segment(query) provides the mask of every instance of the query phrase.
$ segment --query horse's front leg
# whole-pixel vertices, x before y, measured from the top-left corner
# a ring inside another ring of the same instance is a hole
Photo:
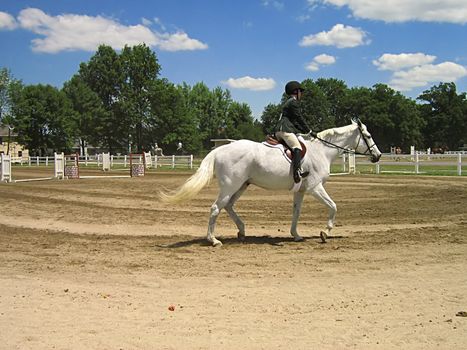
[[[304,197],[305,192],[296,192],[294,193],[293,210],[293,215],[292,219],[291,230],[290,231],[296,242],[303,241],[303,238],[298,234],[297,229],[298,220],[300,215],[302,205]]]
[[[327,240],[326,239],[330,234],[332,229],[334,226],[334,222],[337,211],[337,207],[334,201],[330,197],[324,188],[322,183],[320,183],[311,190],[312,195],[319,201],[327,206],[329,210],[329,213],[327,225],[327,232],[321,231],[320,236],[323,243]]]

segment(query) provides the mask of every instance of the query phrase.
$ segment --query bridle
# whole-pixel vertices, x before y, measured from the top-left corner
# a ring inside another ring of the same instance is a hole
[[[368,139],[364,136],[362,128],[362,124],[360,120],[358,118],[357,120],[357,124],[359,131],[359,139],[357,143],[357,147],[359,144],[361,139],[363,139],[367,148],[367,150],[363,153],[358,152],[354,151],[355,154],[364,155],[371,155],[371,150],[376,146],[376,142],[375,144],[374,140],[372,145],[369,144]]]
[[[367,145],[367,150],[364,152],[358,152],[354,150],[340,146],[328,141],[321,138],[316,134],[310,131],[310,135],[314,138],[334,148],[342,150],[344,154],[345,153],[360,155],[371,155],[371,152],[372,148],[376,147],[376,142],[375,144],[374,140],[372,145],[370,145],[366,137],[364,136],[362,126],[362,122],[358,118],[354,119],[351,119],[357,124],[359,132],[359,138],[357,143],[357,147],[358,146],[362,138],[364,140],[366,147]]]

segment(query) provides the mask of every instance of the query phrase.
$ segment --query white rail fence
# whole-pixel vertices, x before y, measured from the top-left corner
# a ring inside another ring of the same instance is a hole
[[[385,173],[427,174],[435,174],[456,175],[460,176],[467,173],[467,154],[463,153],[437,154],[426,154],[417,152],[412,155],[407,155],[401,154],[397,155],[393,154],[383,154],[379,162],[374,164],[369,161],[367,157],[363,156],[355,156],[355,172],[359,173],[374,173],[378,174]]]
[[[383,154],[378,163],[371,163],[366,156],[343,155],[337,159],[332,166],[332,175],[362,173],[373,173],[377,174],[390,173],[421,174],[431,174],[462,175],[467,173],[467,154],[463,152],[444,154],[423,154],[418,152],[412,155],[404,154]],[[139,164],[145,163],[147,168],[151,168],[155,169],[164,167],[173,168],[187,168],[192,169],[196,167],[192,155],[184,156],[151,156],[148,158],[147,156],[139,155]],[[34,157],[25,158],[3,157],[4,160],[1,169],[2,181],[8,181],[11,176],[11,165],[30,166],[55,166],[55,160],[53,156],[49,157]],[[110,168],[116,170],[130,168],[130,163],[129,156],[121,155],[110,155]],[[102,156],[93,156],[79,157],[79,166],[94,166],[103,169],[105,165]]]
[[[147,168],[159,168],[163,167],[178,168],[188,168],[193,169],[194,165],[194,159],[193,155],[183,155],[161,156],[155,155],[153,156],[147,153],[138,157],[141,164],[144,160]],[[80,166],[96,166],[105,170],[111,170],[108,168],[129,168],[130,164],[130,157],[126,155],[110,155],[107,153],[90,156],[79,156],[79,160]],[[23,166],[53,166],[55,161],[54,156],[46,156],[42,157],[38,156],[32,156],[28,157],[11,157],[11,163]]]

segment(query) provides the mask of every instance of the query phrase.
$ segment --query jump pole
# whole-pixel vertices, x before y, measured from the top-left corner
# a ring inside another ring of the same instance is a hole
[[[42,181],[56,179],[64,179],[65,177],[65,169],[66,157],[63,152],[61,153],[54,153],[54,176],[52,177],[35,178],[14,180],[15,184],[17,182],[23,182]]]

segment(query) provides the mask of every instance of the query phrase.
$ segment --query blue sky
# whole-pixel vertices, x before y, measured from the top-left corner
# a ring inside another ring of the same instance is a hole
[[[74,0],[18,0],[12,1],[0,0],[0,66],[9,68],[13,76],[27,84],[49,84],[59,87],[78,71],[80,62],[87,62],[101,42],[120,50],[125,43],[132,45],[144,42],[154,50],[162,67],[161,76],[177,84],[185,82],[191,85],[202,81],[211,89],[217,86],[230,90],[235,101],[249,103],[255,117],[259,117],[267,103],[279,103],[285,83],[290,80],[329,78],[342,79],[349,87],[358,86],[370,87],[376,83],[385,83],[412,98],[439,82],[455,81],[459,92],[467,92],[467,0],[461,0],[238,0],[174,0],[170,1]]]

